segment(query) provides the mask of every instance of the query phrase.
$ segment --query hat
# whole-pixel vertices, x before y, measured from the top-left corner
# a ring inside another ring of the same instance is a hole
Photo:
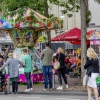
[[[14,57],[13,56],[13,53],[9,53],[8,56],[10,58]]]

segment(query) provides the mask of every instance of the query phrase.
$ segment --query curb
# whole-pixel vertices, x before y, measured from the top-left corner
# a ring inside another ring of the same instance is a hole
[[[45,91],[41,92],[18,92],[18,94],[23,94],[28,95],[26,94],[31,95],[35,95],[33,94],[38,95],[53,95],[51,96],[56,95],[58,96],[65,95],[69,96],[67,95],[72,96],[70,95],[75,96],[87,96],[87,92],[81,92],[83,91],[79,92],[76,91],[72,92],[68,92],[70,91],[65,92],[61,91],[57,92],[53,91],[52,92],[50,91],[46,92],[48,91],[43,92]]]

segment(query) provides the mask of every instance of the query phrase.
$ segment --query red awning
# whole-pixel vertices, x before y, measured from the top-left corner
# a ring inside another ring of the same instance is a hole
[[[53,41],[69,41],[77,39],[77,40],[80,39],[81,35],[81,30],[77,28],[73,28],[75,29],[72,29],[62,34],[55,37],[50,40]]]
[[[64,32],[64,33],[57,36],[51,39],[51,41],[68,41],[73,44],[81,44],[81,29],[77,28],[74,28],[66,32]],[[89,33],[93,32],[93,29],[92,31],[88,31],[90,32],[86,34],[91,34]],[[87,41],[87,44],[90,44],[90,41]]]

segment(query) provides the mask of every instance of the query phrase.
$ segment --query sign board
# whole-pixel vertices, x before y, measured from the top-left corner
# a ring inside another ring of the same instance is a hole
[[[38,42],[44,42],[44,32],[40,32],[38,40]]]
[[[68,42],[66,42],[65,45],[65,49],[73,49],[73,44],[72,44]]]

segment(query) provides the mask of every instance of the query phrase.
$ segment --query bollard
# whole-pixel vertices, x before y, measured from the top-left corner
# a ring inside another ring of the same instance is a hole
[[[7,92],[10,93],[10,80],[8,75],[8,82],[7,86],[9,86],[7,88]]]
[[[55,74],[53,72],[53,89],[55,89]]]

